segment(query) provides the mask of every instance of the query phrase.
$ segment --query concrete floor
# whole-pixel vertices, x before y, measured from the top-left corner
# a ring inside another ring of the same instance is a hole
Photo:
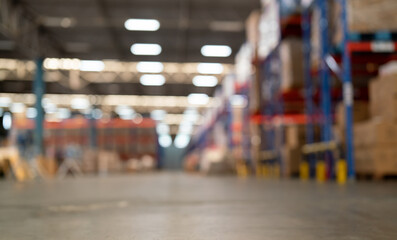
[[[167,240],[282,240],[286,239],[303,240],[311,240],[346,239],[350,240],[383,239],[397,239],[397,183],[377,182],[379,183],[361,182],[342,187],[332,183],[320,184],[310,182],[245,179],[238,179],[234,177],[206,177],[173,173],[119,176],[104,178],[83,178],[49,182],[36,182],[20,184],[9,181],[0,181],[0,239],[68,239]]]

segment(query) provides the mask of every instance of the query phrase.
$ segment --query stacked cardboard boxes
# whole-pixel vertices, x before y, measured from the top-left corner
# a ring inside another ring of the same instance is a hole
[[[334,131],[335,137],[344,147],[346,137],[345,133],[346,127],[346,122],[345,105],[341,102],[336,106],[335,113],[335,121],[336,125],[334,127]],[[366,101],[356,101],[354,102],[353,111],[353,121],[354,123],[358,123],[367,121],[370,117],[369,108],[369,103]]]
[[[302,88],[304,84],[303,59],[303,44],[301,40],[296,38],[289,38],[281,41],[280,51],[280,55],[282,64],[281,79],[282,79],[281,84],[281,90],[287,90],[299,88]]]
[[[358,124],[354,127],[355,141],[356,167],[358,174],[371,174],[378,177],[393,174],[397,174],[397,150],[396,146],[397,140],[396,136],[397,132],[397,102],[396,98],[397,94],[397,74],[391,74],[374,79],[370,84],[370,106],[371,120],[364,123]]]
[[[293,125],[289,125],[285,127],[285,144],[282,148],[282,155],[284,162],[284,166],[285,176],[291,176],[298,175],[299,171],[299,165],[302,159],[302,155],[301,148],[306,143],[305,136],[306,136],[305,131],[305,125],[299,125],[295,124]]]

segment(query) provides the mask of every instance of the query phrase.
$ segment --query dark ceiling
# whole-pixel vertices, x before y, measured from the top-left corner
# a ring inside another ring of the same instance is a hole
[[[244,25],[245,21],[251,11],[260,7],[260,0],[26,0],[13,2],[20,5],[30,13],[32,19],[42,25],[42,29],[51,37],[52,44],[56,45],[62,57],[68,57],[84,59],[119,59],[125,61],[137,61],[148,60],[168,62],[210,62],[233,63],[235,54],[245,39]],[[155,32],[143,32],[129,31],[124,28],[124,22],[129,18],[158,19],[161,25],[159,30]],[[200,52],[201,47],[207,44],[229,45],[233,51],[232,56],[225,58],[207,58],[202,56]],[[129,52],[132,43],[157,43],[161,45],[163,50],[159,56],[135,56]],[[70,27],[65,27],[53,23],[61,20],[68,17],[71,21]],[[9,57],[13,55],[4,51],[0,54]]]

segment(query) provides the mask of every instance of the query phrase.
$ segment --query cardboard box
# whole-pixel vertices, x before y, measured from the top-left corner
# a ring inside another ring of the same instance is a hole
[[[356,101],[354,102],[353,111],[353,121],[354,123],[361,122],[368,120],[370,118],[369,109],[369,103],[365,101]],[[345,106],[342,101],[341,104],[340,102],[336,107],[336,111],[335,109],[336,115],[336,124],[342,129],[344,129],[346,125],[346,121]]]
[[[284,166],[284,175],[289,177],[290,176],[297,176],[299,173],[299,165],[301,161],[302,157],[301,147],[283,147],[282,150],[282,154]]]
[[[379,119],[373,119],[373,120],[362,123],[355,124],[354,129],[354,143],[355,147],[382,147],[380,146],[387,147],[393,147],[397,146],[397,124],[382,121]]]
[[[299,147],[299,148],[306,144],[306,125],[299,125],[295,124],[297,125],[289,125],[285,126],[285,137],[284,142],[285,140],[285,146],[292,148]],[[314,127],[314,140],[318,140],[320,136],[320,131],[319,127]]]
[[[355,150],[355,158],[356,172],[360,174],[370,174],[381,177],[387,175],[397,175],[397,148],[384,146],[371,146],[373,147],[357,148]]]
[[[354,128],[355,161],[356,167],[356,172],[360,174],[371,174],[378,178],[389,174],[397,175],[397,134],[397,124],[382,121],[378,118],[367,122],[356,124]]]
[[[371,81],[369,86],[370,90],[369,89],[370,97],[370,110],[372,117],[381,117],[383,121],[397,122],[397,74],[391,74],[393,75],[388,75],[380,77]]]
[[[306,130],[304,125],[289,125],[285,127],[285,145],[289,147],[289,148],[293,148],[300,147],[305,144],[306,140],[305,139],[306,133],[305,135],[305,130]]]
[[[303,68],[304,70],[303,61],[303,44],[301,40],[293,38],[289,38],[291,39],[286,39],[282,41],[280,48],[280,55],[282,68],[281,83],[281,89],[286,90],[303,87],[304,83],[304,75]]]
[[[252,11],[246,21],[246,36],[248,43],[254,47],[254,49],[256,49],[258,45],[259,39],[259,24],[261,16],[261,11],[259,10],[256,10]]]

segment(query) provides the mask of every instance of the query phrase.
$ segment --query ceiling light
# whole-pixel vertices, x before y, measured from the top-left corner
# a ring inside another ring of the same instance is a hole
[[[74,21],[70,18],[64,17],[66,18],[61,19],[60,24],[60,26],[64,28],[68,28],[72,26],[73,22]]]
[[[26,117],[31,119],[36,118],[37,114],[37,110],[34,108],[27,108],[26,113]]]
[[[25,110],[26,106],[22,103],[13,103],[11,106],[10,111],[13,113],[23,113]]]
[[[137,64],[137,68],[138,72],[145,73],[159,73],[163,71],[163,64],[160,62],[140,62]]]
[[[193,127],[191,123],[188,122],[184,122],[180,124],[179,129],[179,133],[182,134],[191,134],[193,130]]]
[[[88,109],[90,105],[89,101],[85,98],[79,97],[75,98],[74,97],[71,101],[71,108],[75,109],[80,110]]]
[[[118,105],[115,110],[115,111],[120,117],[122,119],[128,120],[133,118],[135,113],[135,112],[131,107],[123,105]]]
[[[167,113],[165,110],[153,110],[150,114],[151,118],[156,121],[162,121],[165,117]]]
[[[2,124],[4,129],[6,130],[10,130],[12,126],[12,117],[10,113],[9,112],[5,112],[3,116],[3,119]]]
[[[183,148],[187,147],[190,141],[190,136],[188,135],[182,134],[180,134],[176,136],[174,143],[175,147],[179,148]]]
[[[103,115],[103,112],[101,111],[102,110],[97,108],[93,110],[92,113],[92,117],[95,119],[101,119]]]
[[[219,63],[199,63],[197,67],[197,71],[202,74],[221,74],[224,70],[223,65]]]
[[[198,87],[213,87],[217,85],[218,83],[218,79],[214,76],[195,76],[193,79],[193,84]]]
[[[11,103],[11,98],[7,97],[0,97],[0,107],[9,107]]]
[[[127,30],[132,31],[157,31],[160,27],[160,23],[158,20],[152,19],[129,19],[125,21],[124,26]]]
[[[71,117],[71,111],[67,108],[59,108],[57,112],[57,117],[60,119],[67,119]]]
[[[165,81],[165,77],[163,75],[155,74],[144,74],[146,75],[142,75],[140,79],[140,83],[145,86],[160,86],[164,85]]]
[[[228,57],[231,55],[232,51],[232,50],[229,46],[225,45],[206,45],[201,48],[201,52],[203,56],[208,57]]]
[[[158,44],[152,44],[136,43],[131,46],[131,53],[133,53],[135,55],[148,55],[152,56],[159,55],[162,51],[162,49],[160,45]]]
[[[185,110],[184,112],[183,119],[184,121],[194,123],[198,121],[199,116],[197,110]]]
[[[172,142],[172,139],[170,135],[160,135],[158,139],[159,141],[160,146],[164,148],[166,148],[170,146],[171,146]]]
[[[189,95],[188,96],[188,103],[194,105],[204,105],[208,104],[209,100],[209,99],[208,95],[204,94],[200,94],[194,93]]]
[[[99,72],[104,70],[105,65],[103,61],[91,60],[82,60],[80,63],[80,70],[82,71],[86,71]]]
[[[162,135],[164,135],[169,134],[170,130],[170,128],[167,124],[161,123],[156,126],[156,130],[157,134]]]
[[[247,98],[245,96],[239,95],[235,95],[231,96],[231,101],[230,99],[232,106],[237,107],[246,107],[248,103]]]

